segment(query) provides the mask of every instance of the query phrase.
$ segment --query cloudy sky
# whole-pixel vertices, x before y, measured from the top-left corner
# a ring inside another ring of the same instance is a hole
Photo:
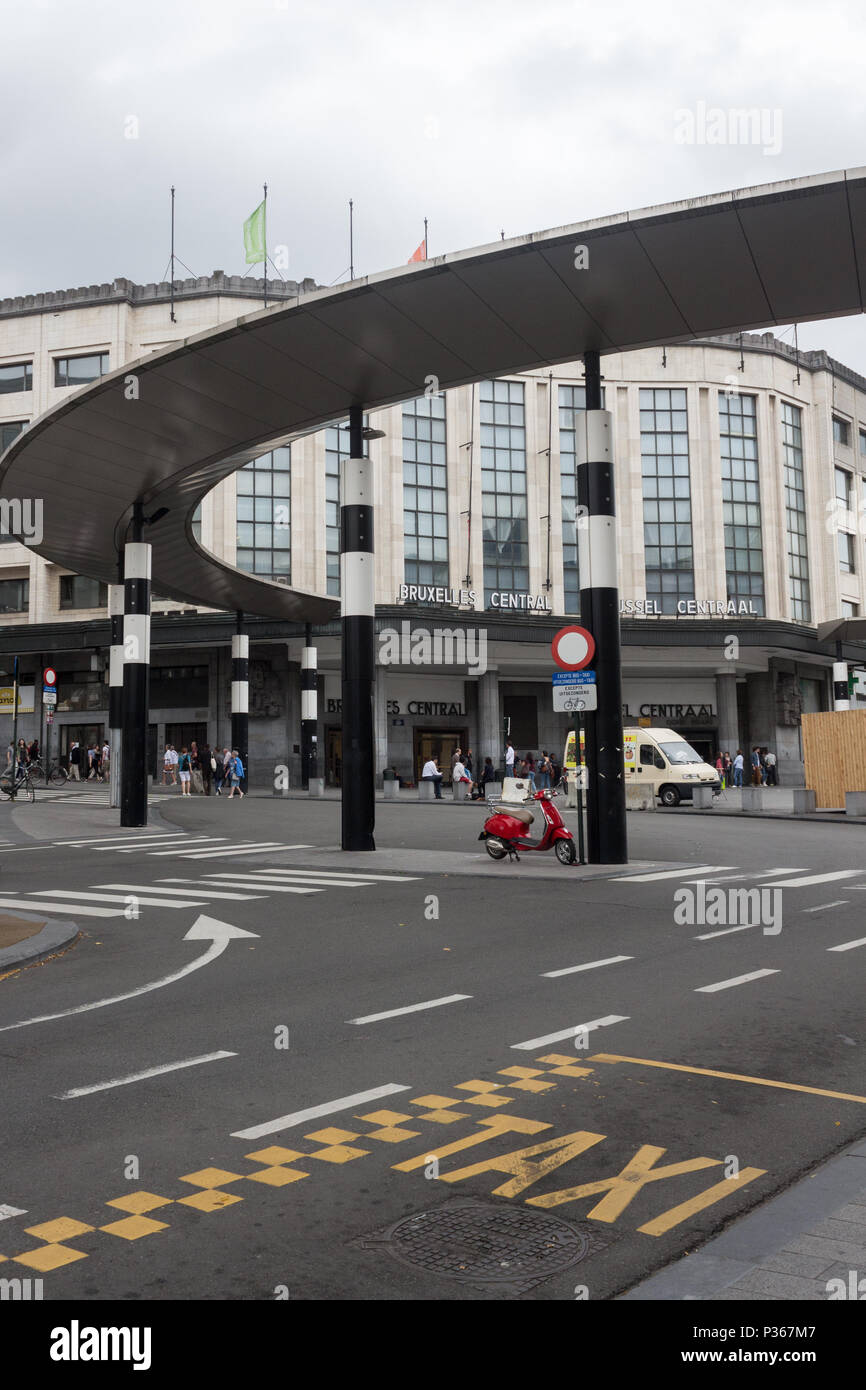
[[[177,252],[193,273],[244,273],[242,224],[269,183],[269,244],[288,246],[288,276],[329,284],[347,277],[349,199],[355,200],[355,273],[374,272],[405,263],[421,239],[427,216],[431,255],[622,210],[864,164],[866,88],[862,76],[866,8],[857,0],[754,0],[738,3],[547,0],[362,0],[75,0],[0,0],[5,59],[0,97],[0,297],[127,278],[141,282],[164,278],[169,252],[169,188],[177,187]],[[683,111],[697,112],[704,108],[756,107],[766,112],[765,136],[754,143],[682,143]],[[866,375],[866,333],[859,317],[800,327],[800,347],[822,347]],[[802,247],[803,275],[809,274],[809,246]]]

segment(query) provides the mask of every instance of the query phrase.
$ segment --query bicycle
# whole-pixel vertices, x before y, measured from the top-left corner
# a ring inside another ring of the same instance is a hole
[[[19,768],[13,785],[13,776],[8,768],[0,777],[0,796],[9,799],[13,799],[13,790],[16,799],[20,797],[29,802],[33,802],[35,798],[35,788],[30,776],[29,768]]]
[[[48,783],[55,785],[64,785],[69,779],[68,770],[57,763],[52,763],[49,768],[47,778],[41,761],[35,760],[28,765],[31,777],[35,784],[44,785]]]

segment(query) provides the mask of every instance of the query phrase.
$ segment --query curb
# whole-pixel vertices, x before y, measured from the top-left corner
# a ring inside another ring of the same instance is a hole
[[[80,935],[80,929],[76,923],[69,921],[53,921],[47,923],[39,933],[21,942],[0,950],[0,974],[11,968],[34,962],[68,945]],[[32,912],[23,912],[19,915],[25,920],[33,920],[36,914]]]

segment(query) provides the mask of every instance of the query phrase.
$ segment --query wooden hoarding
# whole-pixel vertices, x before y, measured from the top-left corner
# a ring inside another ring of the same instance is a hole
[[[866,790],[866,708],[848,711],[802,714],[802,730],[806,787],[815,790],[817,809],[845,808],[845,792]]]

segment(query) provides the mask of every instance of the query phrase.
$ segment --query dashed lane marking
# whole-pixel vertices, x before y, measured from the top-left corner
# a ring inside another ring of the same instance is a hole
[[[622,1016],[610,1015],[591,1021],[573,1026],[541,1037],[537,1037],[518,1044],[511,1045],[512,1049],[523,1050],[529,1050],[568,1038],[572,1038],[596,1028],[610,1026],[621,1021],[627,1021],[629,1016]]]
[[[367,1024],[395,1017],[438,1007],[472,998],[472,996],[463,994],[454,994],[448,996],[416,1004],[385,1011],[371,1015],[348,1020],[345,1022],[355,1025]]]
[[[801,911],[808,913],[813,913],[828,910],[832,908],[847,904],[851,900],[836,900],[832,902],[804,909]]]
[[[761,969],[736,977],[695,989],[694,992],[714,993],[781,972],[777,969]]]
[[[719,930],[714,932],[698,935],[694,939],[700,941],[710,940],[736,932],[752,929],[753,924],[747,924]]]
[[[837,945],[826,949],[833,952],[842,952],[862,946],[866,945],[866,938],[859,939]]]
[[[247,1140],[252,1140],[285,1130],[318,1118],[371,1102],[393,1094],[410,1090],[411,1086],[395,1083],[389,1083],[378,1087],[280,1117],[276,1119],[232,1133],[232,1137]]]
[[[582,972],[612,964],[634,959],[634,957],[626,955],[621,955],[613,957],[543,973],[540,978],[556,978],[574,973]]]
[[[219,1051],[189,1059],[146,1069],[137,1073],[86,1086],[71,1089],[54,1098],[62,1100],[74,1099],[134,1083],[171,1072],[235,1056],[236,1052],[226,1051]]]

